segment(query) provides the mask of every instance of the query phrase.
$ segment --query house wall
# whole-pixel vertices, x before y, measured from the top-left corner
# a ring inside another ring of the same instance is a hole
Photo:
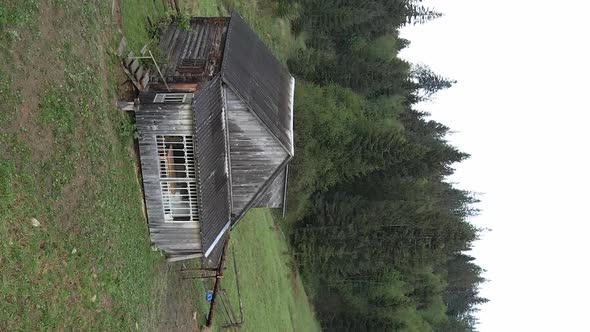
[[[234,215],[239,215],[260,190],[263,185],[272,175],[288,156],[283,147],[260,120],[251,112],[243,102],[230,88],[225,86],[225,93],[229,133],[230,158],[232,185],[232,211]]]
[[[273,181],[267,189],[256,201],[253,207],[277,208],[281,208],[283,205],[284,196],[286,180],[285,178],[286,174],[286,167],[281,172]]]
[[[165,61],[162,65],[162,72],[167,82],[189,82],[194,83],[206,81],[215,74],[219,72],[223,50],[225,35],[229,20],[228,18],[192,18],[190,24],[190,28],[187,32],[181,28],[176,24],[171,24],[164,32],[160,40],[160,48],[163,50]],[[196,67],[192,67],[183,61],[198,63]],[[156,81],[161,80],[154,72],[153,79]],[[204,62],[205,66],[201,66]]]
[[[202,245],[199,222],[164,222],[164,213],[162,203],[162,194],[160,184],[159,160],[156,141],[156,135],[194,135],[193,113],[190,107],[190,99],[184,104],[155,104],[147,103],[154,98],[144,95],[139,98],[145,102],[140,104],[136,113],[136,124],[139,135],[139,147],[144,190],[148,221],[152,242],[171,256],[196,255],[202,253]]]

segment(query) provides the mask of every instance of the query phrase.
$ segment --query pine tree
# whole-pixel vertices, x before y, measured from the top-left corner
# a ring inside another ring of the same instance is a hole
[[[412,70],[411,78],[416,82],[416,88],[422,99],[430,99],[433,95],[439,91],[450,88],[452,85],[458,82],[435,73],[429,67],[422,65],[416,65]]]

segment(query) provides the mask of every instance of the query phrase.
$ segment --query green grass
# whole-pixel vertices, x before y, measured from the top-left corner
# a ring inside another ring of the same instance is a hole
[[[121,0],[121,10],[123,29],[125,35],[127,39],[130,50],[138,54],[142,47],[152,39],[148,30],[148,17],[153,23],[157,23],[161,18],[165,16],[166,11],[161,0]]]
[[[6,49],[12,44],[21,40],[23,32],[29,30],[34,27],[37,20],[37,14],[39,10],[40,1],[36,0],[31,0],[15,1],[13,2],[4,0],[0,2],[0,46],[4,54],[8,54],[9,49]]]
[[[304,46],[302,40],[294,39],[291,33],[289,17],[277,17],[277,6],[275,1],[267,0],[248,1],[242,0],[221,0],[228,12],[235,10],[243,16],[280,61],[286,63],[287,58],[297,49]]]
[[[50,22],[40,22],[37,14],[41,6],[29,0],[24,7],[14,5],[2,6],[2,24],[19,31],[18,40],[2,37],[7,58],[0,70],[0,98],[4,114],[0,121],[0,331],[56,330],[65,327],[74,327],[78,330],[132,330],[137,325],[146,330],[152,322],[149,315],[154,309],[152,290],[158,286],[158,268],[162,261],[161,253],[151,251],[141,205],[141,197],[130,147],[132,142],[129,133],[121,130],[130,120],[114,108],[116,82],[106,74],[116,69],[116,62],[104,52],[111,46],[103,30],[114,31],[110,21],[110,4],[95,5],[55,1],[45,5],[57,16]],[[16,121],[23,110],[28,109],[28,116]],[[32,222],[33,218],[41,224],[36,228]],[[43,43],[43,38],[52,38],[50,43]]]
[[[12,187],[12,177],[14,166],[8,161],[0,161],[0,215],[5,213],[14,202],[14,195]]]
[[[189,15],[194,16],[214,17],[217,16],[226,15],[225,10],[220,1],[216,0],[202,0],[198,1],[188,0],[182,0],[178,2],[180,3],[181,10]]]
[[[287,243],[280,230],[273,220],[270,211],[266,209],[256,209],[251,211],[232,232],[230,245],[222,287],[226,290],[235,312],[238,313],[238,302],[232,254],[234,250],[238,267],[241,295],[244,307],[245,323],[240,331],[319,331],[320,327],[314,316],[312,308],[309,304],[301,280],[298,275],[291,267],[289,250]],[[218,305],[215,315],[215,326],[219,330],[226,320],[223,307]],[[198,306],[201,312],[208,308],[202,295]],[[197,281],[197,287],[203,287],[202,294],[207,288],[211,289],[212,285]]]

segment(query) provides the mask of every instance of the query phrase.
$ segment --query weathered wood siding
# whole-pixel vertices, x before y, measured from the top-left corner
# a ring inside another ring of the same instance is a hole
[[[232,181],[232,200],[233,204],[232,211],[235,216],[240,215],[242,211],[252,200],[265,183],[288,156],[287,152],[261,121],[250,111],[246,105],[227,85],[225,91],[229,132],[230,158]]]
[[[156,141],[156,135],[194,135],[193,113],[188,100],[186,104],[148,104],[150,103],[140,104],[136,113],[136,124],[139,135],[139,147],[145,199],[150,233],[152,242],[159,248],[167,252],[171,257],[189,255],[202,254],[202,248],[199,222],[164,222],[164,216],[160,179],[159,160]]]
[[[255,202],[254,207],[275,208],[281,208],[283,205],[285,190],[286,178],[285,180],[286,172],[286,167],[281,172],[273,181],[270,185],[259,197]]]
[[[227,18],[192,18],[189,31],[182,30],[177,24],[171,24],[165,31],[160,40],[160,47],[162,50],[166,61],[163,65],[162,72],[168,82],[199,82],[206,81],[219,72],[225,39],[225,35],[229,19]],[[153,80],[160,80],[160,78],[154,75]]]

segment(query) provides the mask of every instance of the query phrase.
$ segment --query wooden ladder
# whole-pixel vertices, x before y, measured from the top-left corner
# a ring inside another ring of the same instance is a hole
[[[150,73],[149,69],[145,69],[138,59],[144,57],[135,57],[133,52],[129,52],[127,56],[123,61],[123,68],[128,77],[134,85],[139,91],[143,91],[147,89],[149,82],[150,77]]]
[[[141,56],[135,56],[133,52],[129,52],[126,57],[122,57],[127,48],[127,41],[125,37],[123,37],[117,50],[117,55],[122,58],[122,67],[128,78],[131,81],[138,91],[143,91],[147,89],[150,78],[150,71],[143,66],[139,60],[140,59],[152,59],[159,72],[159,68],[151,52],[147,49],[147,45],[144,46],[141,51]]]

